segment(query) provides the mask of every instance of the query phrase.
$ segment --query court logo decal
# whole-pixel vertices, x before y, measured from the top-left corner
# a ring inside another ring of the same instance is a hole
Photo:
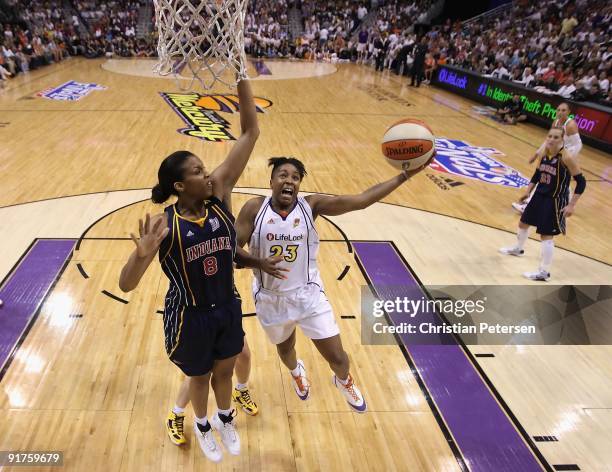
[[[223,142],[236,139],[230,132],[230,123],[220,116],[217,112],[230,113],[235,113],[239,111],[239,101],[236,95],[219,94],[215,95],[202,95],[195,93],[159,93],[168,104],[181,118],[189,126],[178,130],[179,133],[206,141],[213,142]],[[272,102],[264,98],[254,97],[255,104],[258,112],[263,113],[265,109],[272,106]]]
[[[69,81],[59,86],[44,90],[35,94],[39,97],[60,101],[77,101],[87,96],[93,91],[106,89],[106,87],[93,83],[84,83],[73,81]]]
[[[441,138],[436,138],[436,159],[429,165],[433,170],[465,177],[492,184],[515,188],[526,187],[530,181],[519,173],[519,172],[493,157],[502,157],[506,155],[494,148],[472,146],[464,141]]]
[[[397,94],[382,87],[376,85],[370,84],[366,84],[364,85],[357,85],[357,89],[358,89],[364,92],[372,98],[380,102],[391,102],[408,107],[413,105],[405,99],[401,97]]]

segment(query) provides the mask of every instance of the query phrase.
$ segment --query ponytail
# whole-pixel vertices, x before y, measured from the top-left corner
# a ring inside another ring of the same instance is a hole
[[[160,184],[156,184],[152,189],[152,193],[151,200],[157,204],[161,204],[167,201],[171,197],[172,193],[166,190],[164,190]]]
[[[187,151],[176,151],[165,158],[162,162],[158,171],[158,183],[152,189],[152,193],[151,200],[155,203],[160,204],[165,202],[173,195],[179,195],[174,187],[174,183],[183,181],[183,163],[193,154]]]

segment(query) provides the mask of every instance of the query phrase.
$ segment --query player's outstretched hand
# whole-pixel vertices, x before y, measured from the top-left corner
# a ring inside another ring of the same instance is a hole
[[[162,227],[163,218],[158,218],[156,222],[151,227],[151,219],[150,214],[146,213],[145,221],[139,218],[139,239],[132,233],[129,233],[137,248],[138,257],[143,258],[148,257],[157,252],[162,241],[167,235],[170,229],[166,227]]]
[[[418,168],[411,170],[403,170],[403,175],[408,179],[417,174],[429,166],[431,162],[435,159],[436,155],[436,154],[435,150],[434,152],[428,161],[424,164]]]
[[[278,264],[283,260],[283,256],[271,256],[261,260],[261,270],[274,277],[282,280],[288,278],[282,272],[289,272],[289,269],[278,267]]]

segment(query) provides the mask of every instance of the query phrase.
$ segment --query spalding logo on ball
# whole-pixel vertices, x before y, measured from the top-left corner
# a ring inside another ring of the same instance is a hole
[[[382,142],[382,151],[385,156],[387,161],[394,167],[406,170],[414,170],[426,164],[433,155],[435,151],[435,138],[432,131],[427,124],[419,120],[413,119],[405,119],[396,123],[389,127],[384,136]]]

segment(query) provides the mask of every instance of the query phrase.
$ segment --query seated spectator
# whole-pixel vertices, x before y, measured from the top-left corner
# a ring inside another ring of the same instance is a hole
[[[605,71],[601,71],[599,75],[599,80],[598,82],[600,90],[601,88],[602,93],[606,94],[609,92],[610,88],[610,81],[608,75]]]
[[[587,74],[580,78],[577,83],[580,87],[584,89],[589,93],[592,86],[592,85],[598,81],[597,77],[594,70],[592,68],[588,70]]]
[[[564,98],[568,99],[572,99],[575,94],[577,89],[574,83],[574,80],[572,76],[566,77],[563,85],[558,89],[556,93]]]
[[[0,88],[4,88],[5,84],[5,82],[8,78],[12,76],[12,74],[6,69],[1,65],[0,66]]]
[[[509,73],[507,69],[504,66],[502,62],[498,62],[496,68],[491,72],[491,76],[495,78],[504,79],[508,78],[509,77]]]
[[[542,75],[542,80],[543,80],[545,84],[551,84],[555,81],[556,71],[555,64],[554,62],[550,62],[546,71]]]
[[[531,67],[526,67],[524,71],[523,72],[522,77],[516,82],[520,83],[526,87],[530,87],[535,82],[535,78],[533,74],[532,75],[532,71]]]
[[[517,122],[525,121],[528,117],[522,112],[523,106],[520,100],[520,96],[518,94],[514,94],[511,101],[507,102],[503,105],[496,111],[496,115],[504,122],[511,124],[517,124]]]
[[[593,102],[600,103],[606,100],[607,94],[602,91],[599,86],[598,82],[596,82],[592,84],[589,95],[588,94],[587,100]]]

